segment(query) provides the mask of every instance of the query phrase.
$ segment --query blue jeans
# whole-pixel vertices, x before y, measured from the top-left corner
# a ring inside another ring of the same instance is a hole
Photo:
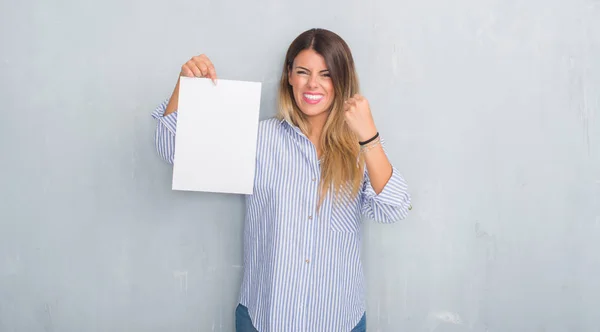
[[[236,332],[258,332],[253,325],[247,309],[244,305],[238,304],[235,313],[235,320]],[[366,313],[365,313],[357,325],[349,332],[366,332]]]

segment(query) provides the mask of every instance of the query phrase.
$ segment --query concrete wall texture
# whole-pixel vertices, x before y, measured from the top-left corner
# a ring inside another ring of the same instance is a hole
[[[391,226],[365,222],[364,256],[368,282],[368,325],[370,331],[486,331],[501,332],[600,331],[600,2],[593,0],[529,0],[321,1],[288,2],[271,0],[173,1],[9,1],[0,1],[0,148],[0,331],[233,331],[233,316],[241,274],[243,196],[170,191],[171,167],[159,159],[153,147],[154,124],[149,114],[173,89],[181,65],[194,54],[206,53],[211,57],[221,78],[263,82],[261,120],[274,115],[275,92],[284,53],[294,36],[309,28],[324,27],[339,33],[352,46],[365,96],[369,99],[379,129],[385,135],[390,158],[409,181],[414,207],[407,219]]]

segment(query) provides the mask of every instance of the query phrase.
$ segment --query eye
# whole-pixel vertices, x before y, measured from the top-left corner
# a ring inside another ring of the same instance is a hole
[[[330,73],[324,73],[323,76],[325,77],[329,77],[327,78],[331,77]]]
[[[307,72],[303,70],[298,70],[297,73],[298,75],[307,74]]]

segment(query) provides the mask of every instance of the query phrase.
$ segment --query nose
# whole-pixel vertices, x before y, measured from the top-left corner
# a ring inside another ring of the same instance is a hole
[[[314,88],[318,87],[318,80],[317,82],[318,76],[314,74],[310,76],[307,83],[310,88]]]

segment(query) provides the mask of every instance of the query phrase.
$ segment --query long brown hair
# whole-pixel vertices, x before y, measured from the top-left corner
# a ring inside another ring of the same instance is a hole
[[[330,74],[335,93],[331,107],[320,138],[322,154],[321,171],[321,188],[319,206],[330,189],[334,189],[337,198],[341,198],[340,194],[348,198],[357,194],[362,183],[364,168],[364,160],[361,155],[357,137],[345,122],[344,107],[344,101],[359,92],[359,84],[354,62],[350,49],[345,41],[335,33],[324,29],[310,29],[299,35],[291,44],[288,49],[283,66],[278,96],[278,118],[286,120],[295,125],[308,136],[311,129],[306,117],[299,108],[294,98],[292,87],[289,83],[288,76],[296,56],[303,50],[311,49],[323,57]]]

